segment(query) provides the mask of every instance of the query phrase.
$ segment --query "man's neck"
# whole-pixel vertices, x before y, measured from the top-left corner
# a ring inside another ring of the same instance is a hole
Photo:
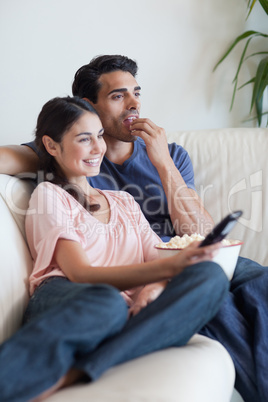
[[[131,142],[125,142],[109,137],[105,137],[105,139],[107,146],[107,150],[105,156],[108,160],[114,163],[121,165],[128,159],[129,159],[133,152],[134,146],[135,145]]]

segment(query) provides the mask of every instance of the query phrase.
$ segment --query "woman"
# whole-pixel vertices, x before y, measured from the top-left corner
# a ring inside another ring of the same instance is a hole
[[[26,234],[34,262],[34,266],[30,281],[31,298],[24,317],[25,324],[12,338],[0,347],[0,372],[5,371],[5,381],[0,381],[2,400],[11,400],[14,395],[25,401],[38,396],[38,400],[43,399],[56,390],[80,379],[88,381],[97,379],[109,367],[159,349],[174,345],[182,345],[215,315],[228,290],[228,280],[218,264],[201,262],[212,259],[219,245],[198,248],[198,244],[193,244],[173,257],[158,259],[154,246],[160,240],[150,227],[132,196],[124,192],[102,191],[91,187],[86,178],[98,175],[101,162],[106,149],[101,122],[95,111],[87,102],[80,98],[54,98],[45,104],[38,118],[36,132],[36,141],[40,151],[41,168],[44,172],[45,181],[37,186],[32,195],[26,219]],[[21,373],[14,381],[14,370]]]

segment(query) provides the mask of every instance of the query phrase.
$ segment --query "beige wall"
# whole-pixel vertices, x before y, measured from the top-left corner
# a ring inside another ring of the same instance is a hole
[[[242,126],[241,120],[247,115],[250,94],[248,88],[238,95],[233,114],[228,112],[232,90],[231,82],[235,73],[239,56],[239,52],[234,52],[216,72],[212,73],[213,66],[232,39],[250,26],[258,30],[265,30],[264,14],[258,5],[246,28],[244,20],[247,0],[164,0],[138,0],[131,2],[124,0],[0,0],[0,94],[1,144],[18,143],[31,139],[37,116],[43,104],[52,97],[71,94],[71,85],[75,71],[82,65],[89,62],[97,54],[114,53],[124,54],[137,60],[140,68],[138,80],[143,89],[142,98],[143,102],[142,115],[149,117],[168,131],[178,130],[216,128]],[[250,61],[243,70],[244,80],[249,79],[253,61]]]

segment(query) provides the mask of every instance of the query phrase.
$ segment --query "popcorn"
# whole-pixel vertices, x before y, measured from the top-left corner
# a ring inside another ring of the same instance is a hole
[[[184,234],[181,238],[180,236],[175,236],[171,238],[169,242],[164,243],[164,242],[157,245],[158,248],[161,248],[166,249],[164,248],[173,249],[180,249],[184,248],[194,241],[202,241],[205,237],[199,234],[195,233],[191,235]],[[223,246],[228,246],[238,244],[242,243],[238,240],[224,239],[221,242]]]
[[[225,246],[227,246],[239,244],[242,242],[239,240],[227,239],[223,239],[221,242],[223,246],[223,247]]]

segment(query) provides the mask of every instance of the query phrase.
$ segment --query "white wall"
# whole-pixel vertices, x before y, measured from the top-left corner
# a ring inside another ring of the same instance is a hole
[[[1,145],[31,140],[37,116],[43,104],[52,97],[71,94],[71,86],[74,74],[80,66],[89,62],[92,57],[101,54],[123,54],[135,59],[139,65],[138,81],[143,90],[142,98],[143,102],[142,115],[149,117],[167,130],[232,127],[242,126],[241,120],[247,115],[250,95],[249,88],[242,91],[237,98],[233,113],[228,113],[232,90],[231,82],[234,76],[240,53],[236,51],[228,57],[228,62],[224,64],[213,74],[212,70],[214,65],[233,38],[249,27],[249,23],[245,26],[246,0],[137,0],[133,2],[121,0],[0,0],[0,93]],[[257,6],[251,18],[250,23],[254,29],[265,31],[265,17],[260,6]],[[249,70],[253,63],[252,59],[243,72],[245,80],[250,79]]]

